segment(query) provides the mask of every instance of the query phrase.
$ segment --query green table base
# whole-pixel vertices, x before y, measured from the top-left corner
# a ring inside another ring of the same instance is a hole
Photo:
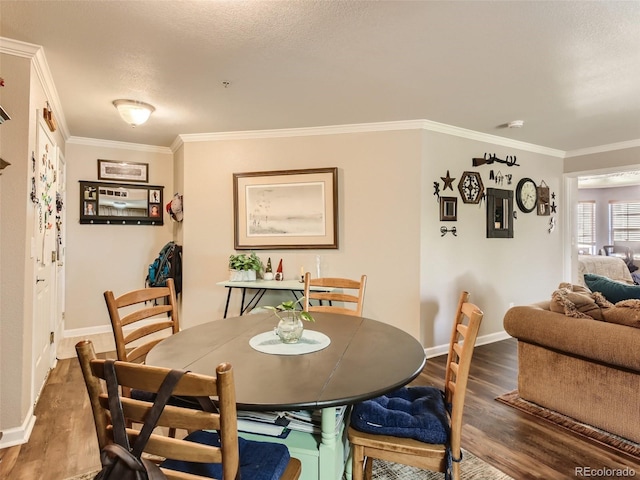
[[[299,480],[342,480],[345,472],[345,467],[351,467],[346,463],[349,456],[349,445],[345,425],[348,415],[336,427],[335,422],[336,411],[335,407],[322,409],[322,420],[321,435],[291,430],[286,438],[280,438],[250,433],[240,432],[240,436],[246,439],[267,442],[280,443],[287,446],[291,455],[301,461],[303,469]],[[347,478],[350,478],[351,468],[347,468]]]

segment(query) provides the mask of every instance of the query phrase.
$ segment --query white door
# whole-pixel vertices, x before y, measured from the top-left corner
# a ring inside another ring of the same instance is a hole
[[[55,331],[56,295],[56,203],[57,181],[57,149],[44,122],[39,120],[37,132],[37,144],[34,169],[36,192],[34,238],[35,264],[34,271],[35,295],[33,337],[33,368],[32,401],[36,402],[55,358],[55,347],[52,343],[51,333]]]

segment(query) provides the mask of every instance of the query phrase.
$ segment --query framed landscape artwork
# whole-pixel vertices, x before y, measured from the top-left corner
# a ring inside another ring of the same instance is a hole
[[[233,174],[234,209],[234,245],[236,250],[251,249],[338,249],[338,224],[337,167],[312,169],[240,173]]]

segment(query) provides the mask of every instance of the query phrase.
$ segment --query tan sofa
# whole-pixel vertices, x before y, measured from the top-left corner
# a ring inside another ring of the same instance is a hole
[[[542,302],[534,305],[513,307],[507,311],[504,320],[505,330],[518,340],[518,390],[521,397],[534,403],[631,440],[640,443],[640,328],[636,328],[587,318],[574,318],[550,311],[550,302]]]

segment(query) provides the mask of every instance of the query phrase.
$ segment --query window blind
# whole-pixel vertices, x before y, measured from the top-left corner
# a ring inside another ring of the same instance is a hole
[[[577,220],[578,240],[578,246],[579,250],[587,252],[591,254],[595,254],[596,243],[595,212],[595,201],[587,201],[585,202],[578,202],[578,216]]]
[[[609,203],[612,241],[640,241],[640,201],[635,201],[631,202],[611,202]]]

